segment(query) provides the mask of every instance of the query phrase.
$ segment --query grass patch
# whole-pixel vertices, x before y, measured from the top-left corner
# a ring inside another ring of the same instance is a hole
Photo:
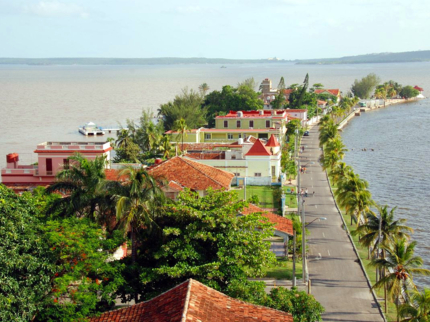
[[[274,208],[281,209],[281,187],[277,186],[246,186],[246,199],[248,199],[255,194],[259,200],[259,206],[263,208]],[[296,188],[292,186],[286,186],[282,188],[286,193],[286,205],[290,208],[297,208],[297,199],[295,194],[292,195],[287,193],[287,189]],[[244,192],[245,194],[245,189],[241,188],[242,189],[234,189],[238,194],[239,199],[245,199]]]
[[[287,259],[287,257],[277,257],[277,262],[268,266],[265,272],[265,278],[282,279],[292,280],[293,262],[291,258]],[[300,260],[296,258],[296,279],[302,278],[302,265]]]

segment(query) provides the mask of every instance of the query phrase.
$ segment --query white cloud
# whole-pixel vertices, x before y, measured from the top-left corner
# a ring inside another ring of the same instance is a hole
[[[71,3],[67,3],[56,1],[40,1],[36,4],[24,6],[25,12],[41,16],[78,16],[82,18],[89,18],[89,13],[84,10],[85,9],[78,5]]]

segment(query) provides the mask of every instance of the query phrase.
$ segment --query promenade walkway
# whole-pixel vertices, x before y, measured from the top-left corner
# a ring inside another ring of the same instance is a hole
[[[320,303],[325,307],[326,311],[323,315],[323,321],[384,321],[378,309],[378,305],[374,300],[361,267],[346,232],[342,227],[342,221],[334,202],[325,173],[318,162],[321,152],[319,147],[318,134],[318,127],[314,126],[310,131],[310,136],[302,138],[302,144],[306,148],[301,155],[301,164],[307,167],[307,172],[301,176],[301,188],[308,188],[309,195],[305,200],[306,223],[320,217],[327,217],[325,221],[315,221],[307,227],[311,234],[307,238],[309,250],[308,255],[308,268],[311,281],[311,292]],[[311,196],[314,190],[316,195]]]

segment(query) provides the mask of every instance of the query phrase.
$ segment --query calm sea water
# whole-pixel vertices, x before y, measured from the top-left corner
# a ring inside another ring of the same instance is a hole
[[[326,66],[309,66],[284,63],[280,64],[259,64],[227,65],[227,69],[216,65],[132,66],[0,66],[0,168],[5,166],[7,153],[18,152],[23,163],[37,162],[33,151],[38,143],[46,141],[89,141],[95,138],[86,138],[78,133],[77,127],[91,121],[105,127],[125,124],[126,119],[138,119],[144,107],[156,111],[159,105],[172,99],[185,87],[195,89],[206,81],[212,90],[220,90],[224,84],[234,85],[252,76],[258,83],[265,78],[271,78],[275,87],[282,75],[285,79],[286,84],[302,83],[305,76],[309,72],[310,84],[321,83],[327,88],[339,88],[346,93],[355,79],[374,72],[384,81],[392,79],[402,84],[419,85],[425,89],[424,95],[430,96],[430,63],[376,64]],[[430,269],[430,245],[427,231],[430,227],[429,168],[430,145],[428,132],[430,121],[430,104],[428,100],[417,103],[395,106],[365,114],[346,127],[343,136],[345,143],[349,149],[346,159],[362,177],[369,181],[374,199],[383,204],[398,206],[397,216],[408,219],[408,224],[415,229],[414,238],[419,241],[419,252]],[[361,148],[367,148],[369,152],[362,152]]]
[[[349,150],[346,155],[345,162],[353,167],[355,172],[369,182],[369,186],[373,199],[381,205],[397,206],[396,217],[407,219],[407,225],[415,229],[413,239],[418,241],[417,252],[424,260],[426,268],[430,270],[430,236],[428,232],[430,227],[430,160],[430,137],[428,131],[430,127],[430,100],[426,99],[417,102],[392,106],[382,109],[361,114],[362,116],[354,118],[350,124],[345,127],[342,135],[343,141]],[[430,278],[417,278],[419,284],[430,286]],[[364,147],[368,151],[361,151]]]

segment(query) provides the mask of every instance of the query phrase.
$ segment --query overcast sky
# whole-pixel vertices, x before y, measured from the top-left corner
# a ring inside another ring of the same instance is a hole
[[[371,53],[429,50],[430,16],[430,0],[416,0],[272,0],[259,1],[253,0],[152,0],[0,0],[0,57],[122,57],[126,58],[175,57],[241,58],[246,59],[276,57],[286,59],[326,58]]]

